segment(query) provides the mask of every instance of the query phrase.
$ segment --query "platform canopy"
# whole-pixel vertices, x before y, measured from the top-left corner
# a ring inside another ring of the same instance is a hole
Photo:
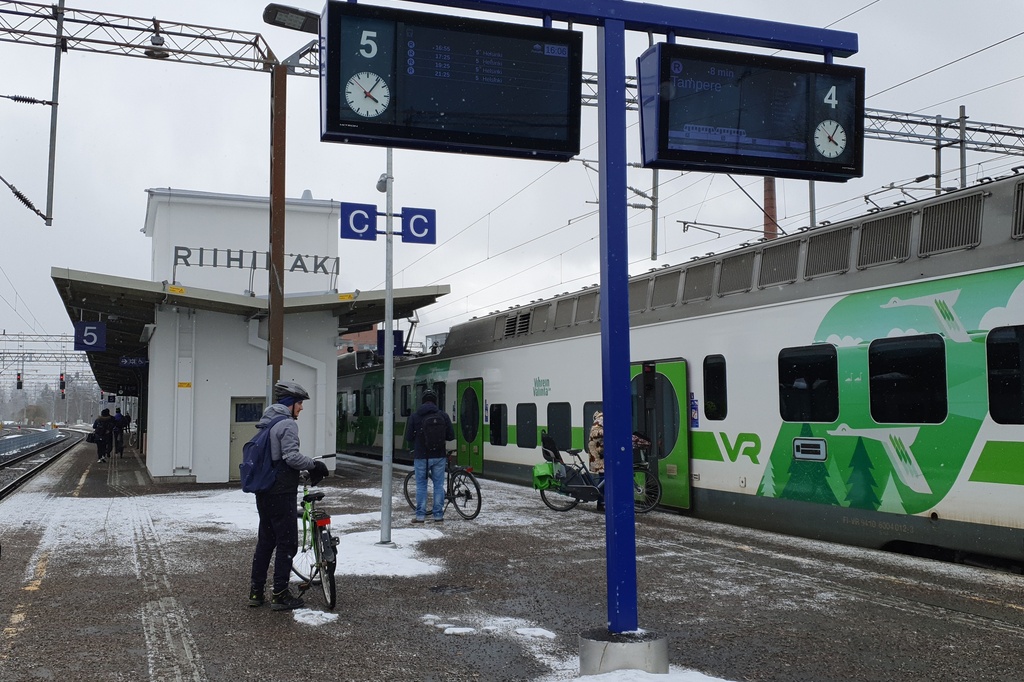
[[[104,322],[106,326],[106,351],[88,351],[87,356],[100,390],[116,392],[119,385],[136,384],[136,369],[122,366],[122,358],[145,358],[157,306],[175,306],[258,319],[268,316],[269,305],[265,298],[73,270],[53,266],[51,276],[72,322],[87,321]],[[329,312],[339,320],[339,329],[351,332],[368,330],[384,320],[385,291],[287,295],[284,302],[286,321],[289,314],[322,311]],[[394,318],[409,317],[419,309],[432,304],[451,291],[449,285],[441,285],[394,290]]]

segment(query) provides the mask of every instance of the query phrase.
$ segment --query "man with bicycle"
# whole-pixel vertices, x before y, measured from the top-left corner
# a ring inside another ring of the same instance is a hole
[[[412,446],[416,484],[416,508],[413,523],[424,523],[426,518],[427,483],[428,473],[433,486],[432,518],[435,523],[443,522],[445,499],[445,479],[447,458],[446,441],[455,440],[455,435],[452,423],[447,413],[439,409],[437,403],[437,394],[429,389],[423,393],[421,405],[409,419],[406,434],[406,441]]]
[[[256,504],[260,519],[257,543],[252,563],[249,607],[260,607],[265,601],[264,590],[272,554],[275,554],[272,603],[272,610],[286,610],[303,607],[304,601],[290,592],[289,583],[292,561],[298,547],[296,512],[300,470],[311,471],[311,481],[315,485],[328,475],[328,469],[322,461],[316,461],[300,452],[297,419],[309,395],[300,384],[290,381],[279,381],[274,385],[273,396],[276,402],[266,409],[256,428],[265,428],[278,417],[285,417],[270,426],[270,454],[277,470],[275,483],[268,491],[256,493]]]

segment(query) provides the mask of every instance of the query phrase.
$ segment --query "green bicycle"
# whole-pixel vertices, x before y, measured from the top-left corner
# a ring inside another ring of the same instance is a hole
[[[309,481],[307,476],[304,481],[301,510],[302,530],[301,544],[292,562],[292,571],[301,579],[298,585],[300,593],[304,593],[313,586],[319,584],[329,610],[336,606],[336,582],[335,575],[338,539],[332,536],[330,529],[331,515],[315,506],[326,497],[324,491],[309,492]]]

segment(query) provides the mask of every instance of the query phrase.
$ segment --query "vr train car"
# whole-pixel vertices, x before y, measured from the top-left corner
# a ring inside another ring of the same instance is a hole
[[[662,506],[709,519],[866,547],[939,550],[961,557],[977,554],[1024,562],[1024,175],[1014,175],[949,193],[630,278],[629,289],[633,429],[649,435],[663,491]],[[599,288],[593,287],[478,318],[452,328],[440,352],[395,360],[395,448],[401,448],[405,422],[425,389],[433,389],[456,424],[458,460],[484,476],[529,484],[533,465],[541,462],[540,433],[547,430],[562,448],[584,448],[593,412],[601,408]],[[381,453],[383,367],[370,351],[339,358],[337,448],[341,452]]]

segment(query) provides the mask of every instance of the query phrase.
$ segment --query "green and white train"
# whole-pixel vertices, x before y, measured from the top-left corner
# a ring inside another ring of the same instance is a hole
[[[977,554],[1024,562],[1024,175],[1014,175],[935,197],[632,277],[629,283],[634,428],[651,436],[664,492],[661,505],[709,519],[867,547],[938,548],[962,556]],[[549,431],[562,448],[583,448],[593,412],[601,406],[599,288],[593,287],[474,319],[452,328],[439,352],[395,361],[395,448],[401,448],[405,421],[425,388],[435,389],[456,425],[458,460],[486,477],[529,483],[533,465],[542,461],[539,432]],[[380,454],[383,368],[370,351],[343,355],[338,370],[338,451]]]

